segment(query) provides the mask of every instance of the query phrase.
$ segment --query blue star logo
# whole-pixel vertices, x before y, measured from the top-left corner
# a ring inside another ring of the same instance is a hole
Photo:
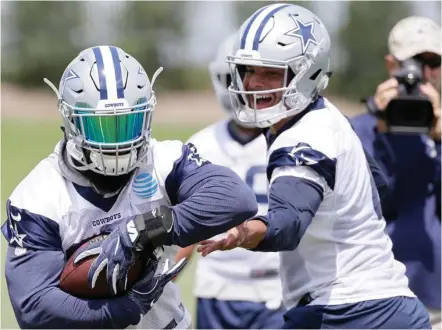
[[[304,23],[300,20],[293,14],[289,14],[290,18],[295,22],[295,28],[285,33],[285,35],[299,38],[301,41],[302,50],[302,54],[304,54],[310,44],[318,45],[317,39],[314,33],[315,21]]]

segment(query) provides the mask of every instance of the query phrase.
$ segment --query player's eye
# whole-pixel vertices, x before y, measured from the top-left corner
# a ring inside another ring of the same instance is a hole
[[[254,68],[250,67],[246,67],[245,70],[246,73],[255,73],[256,72]]]
[[[268,76],[280,76],[281,74],[281,72],[279,71],[267,71],[266,74]]]

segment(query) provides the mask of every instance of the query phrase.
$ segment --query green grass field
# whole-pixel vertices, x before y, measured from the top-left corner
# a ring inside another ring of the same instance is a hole
[[[42,120],[36,121],[26,121],[15,119],[10,119],[2,118],[1,129],[1,177],[2,181],[1,194],[1,211],[2,219],[1,223],[5,222],[5,204],[7,199],[15,187],[29,172],[40,160],[44,158],[52,152],[55,145],[62,136],[60,128],[61,121]],[[181,127],[180,125],[160,126],[153,124],[153,135],[157,140],[174,139],[184,141],[202,127]],[[193,277],[195,262],[193,261],[184,271],[182,275],[179,277],[178,282],[185,306],[194,314],[194,301],[192,292],[193,288]],[[1,297],[1,328],[18,328],[10,303],[4,276],[2,276]],[[6,250],[6,240],[2,237],[1,241],[2,257],[2,272],[4,272],[4,254]]]

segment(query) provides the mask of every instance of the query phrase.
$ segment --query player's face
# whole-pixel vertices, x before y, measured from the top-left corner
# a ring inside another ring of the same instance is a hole
[[[258,91],[275,89],[283,87],[285,74],[285,69],[271,68],[255,66],[247,66],[246,69],[243,81],[245,91]],[[259,96],[247,95],[250,108],[255,108],[255,97],[256,97],[256,110],[267,108],[275,105],[279,103],[283,95],[283,91],[264,94],[259,94]]]

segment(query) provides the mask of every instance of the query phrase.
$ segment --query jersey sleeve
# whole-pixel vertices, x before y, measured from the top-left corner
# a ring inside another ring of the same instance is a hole
[[[169,243],[181,246],[188,246],[226,231],[231,228],[238,225],[256,214],[258,209],[254,193],[239,177],[236,173],[225,167],[213,164],[200,156],[194,144],[189,143],[182,146],[179,155],[170,167],[170,170],[165,178],[165,187],[171,203],[174,217],[174,227]]]
[[[323,191],[328,188],[333,190],[335,185],[337,152],[335,144],[334,134],[330,128],[312,130],[310,133],[308,129],[304,128],[296,131],[289,130],[281,134],[275,141],[269,150],[269,154],[267,170],[267,176],[271,184],[277,177],[284,176],[292,176],[312,181],[320,185]]]
[[[267,230],[264,238],[253,251],[286,251],[295,249],[298,245],[320,206],[327,189],[334,189],[336,172],[336,162],[337,154],[335,146],[333,133],[328,129],[321,130],[322,136],[315,135],[314,130],[310,132],[299,127],[296,131],[286,131],[276,138],[269,151],[269,157],[267,171],[267,176],[270,182],[268,215],[257,217],[267,225]]]
[[[294,250],[298,245],[316,213],[323,198],[323,192],[320,186],[307,179],[291,176],[282,176],[276,178],[270,189],[269,196],[269,210],[267,215],[256,217],[267,225],[267,230],[264,238],[254,250],[266,252],[279,251],[287,251]]]
[[[197,175],[199,174],[197,173],[203,171],[203,167],[208,166],[210,167],[215,166],[210,162],[202,157],[201,157],[196,148],[192,143],[182,144],[179,157],[174,162],[171,170],[168,174],[165,181],[165,186],[172,205],[179,203],[187,197],[180,188],[186,177]]]
[[[7,205],[7,219],[2,228],[2,232],[8,243],[5,266],[5,275],[10,299],[18,323],[21,328],[123,328],[139,322],[140,314],[138,307],[127,297],[121,297],[109,300],[100,299],[94,300],[80,299],[66,293],[59,289],[59,280],[61,272],[65,264],[65,255],[62,249],[58,222],[43,215],[33,213],[21,207],[14,206],[9,199]]]

